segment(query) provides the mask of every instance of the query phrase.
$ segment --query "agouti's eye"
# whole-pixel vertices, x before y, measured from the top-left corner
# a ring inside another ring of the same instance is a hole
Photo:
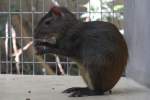
[[[49,25],[51,24],[52,18],[49,18],[45,20],[44,24],[48,26]]]
[[[50,23],[50,21],[45,21],[45,25],[49,25]]]

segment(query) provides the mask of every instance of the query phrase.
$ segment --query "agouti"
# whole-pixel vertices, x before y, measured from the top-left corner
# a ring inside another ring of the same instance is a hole
[[[61,7],[53,6],[50,10],[39,22],[34,32],[34,45],[38,55],[39,54],[50,53],[68,57],[72,59],[78,63],[80,69],[81,75],[86,83],[87,84],[87,88],[77,87],[70,88],[62,92],[67,93],[71,93],[72,98],[73,97],[78,96],[83,96],[100,95],[104,94],[104,92],[110,91],[118,81],[120,78],[124,70],[127,63],[128,57],[128,49],[125,41],[123,37],[120,33],[116,26],[108,22],[99,21],[87,22],[83,22],[77,19],[67,8],[63,7]]]

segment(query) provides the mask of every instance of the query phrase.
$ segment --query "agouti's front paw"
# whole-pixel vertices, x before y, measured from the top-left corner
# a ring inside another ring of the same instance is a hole
[[[88,88],[74,87],[72,88],[70,88],[63,91],[63,93],[72,93],[68,96],[71,97],[77,97],[90,96],[98,95],[102,95],[105,93],[95,90],[91,90]]]

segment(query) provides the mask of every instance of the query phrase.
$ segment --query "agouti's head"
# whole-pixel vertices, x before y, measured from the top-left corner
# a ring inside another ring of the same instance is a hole
[[[69,11],[64,7],[61,7],[53,6],[47,14],[42,18],[41,19],[36,27],[34,31],[34,45],[36,48],[40,48],[42,51],[42,49],[47,48],[47,47],[49,44],[53,44],[53,45],[57,44],[57,41],[61,39],[62,38],[63,38],[65,32],[68,31],[69,28],[75,23],[76,23],[77,20],[75,16]],[[37,51],[38,53],[38,50]]]

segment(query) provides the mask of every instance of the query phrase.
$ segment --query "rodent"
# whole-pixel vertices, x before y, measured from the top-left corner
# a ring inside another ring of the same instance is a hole
[[[103,94],[113,88],[120,78],[126,66],[128,59],[128,50],[127,45],[125,40],[115,25],[111,23],[107,22],[99,21],[87,22],[83,22],[75,17],[76,16],[67,9],[68,8],[62,7],[53,6],[50,10],[39,22],[34,31],[34,45],[38,55],[39,54],[50,53],[68,57],[72,59],[78,63],[81,71],[81,75],[86,83],[87,84],[87,88],[76,87],[70,88],[64,91],[64,93],[71,93],[72,98],[73,97],[78,96],[82,96],[89,95],[87,96],[95,95],[99,95]]]

